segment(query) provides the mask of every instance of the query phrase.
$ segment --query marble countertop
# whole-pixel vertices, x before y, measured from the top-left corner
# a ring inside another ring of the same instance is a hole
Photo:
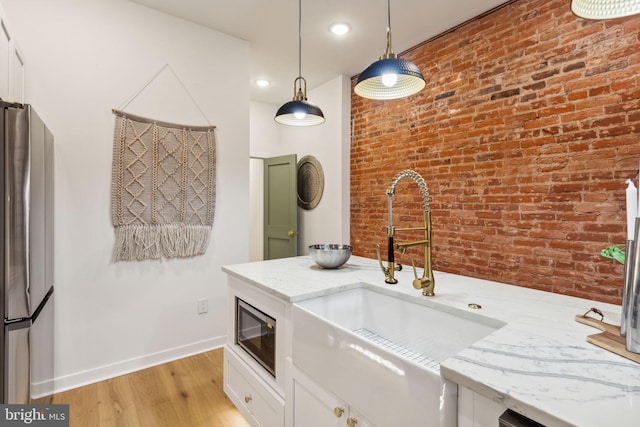
[[[453,307],[503,321],[507,325],[440,364],[442,376],[468,388],[548,426],[567,426],[590,427],[640,425],[640,364],[634,362],[586,342],[586,337],[600,331],[574,321],[575,316],[596,307],[604,313],[606,322],[620,324],[620,306],[435,271],[435,296],[429,298],[432,304]],[[225,266],[222,271],[250,283],[267,293],[291,303],[364,284],[387,288],[420,299],[427,298],[412,287],[413,273],[410,267],[396,274],[398,285],[386,285],[377,261],[353,256],[341,269],[325,270],[316,265],[308,255],[293,258]],[[468,308],[469,303],[481,304],[481,310]]]

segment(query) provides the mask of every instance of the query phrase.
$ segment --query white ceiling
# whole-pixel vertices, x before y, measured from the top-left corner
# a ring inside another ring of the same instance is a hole
[[[298,74],[298,0],[130,0],[137,3],[216,30],[249,42],[251,53],[251,99],[278,105],[293,99],[293,83]],[[302,4],[302,75],[307,81],[309,91],[341,74],[351,76],[359,73],[382,54],[386,46],[387,0],[304,0]],[[434,36],[506,2],[505,0],[392,0],[391,7],[392,48],[396,53],[400,53]],[[337,21],[348,22],[352,32],[338,38],[329,32],[329,25]],[[255,85],[255,79],[266,79],[272,83],[268,88],[260,88]]]

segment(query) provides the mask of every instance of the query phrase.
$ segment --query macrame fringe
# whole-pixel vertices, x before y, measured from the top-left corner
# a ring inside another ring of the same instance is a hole
[[[133,261],[151,259],[187,257],[204,254],[208,246],[211,227],[200,225],[170,224],[172,225],[132,225],[116,226],[115,231],[115,242],[113,256],[113,261]]]

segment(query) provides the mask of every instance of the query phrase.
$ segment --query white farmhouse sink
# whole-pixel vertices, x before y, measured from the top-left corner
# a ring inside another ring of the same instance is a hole
[[[378,288],[363,286],[293,304],[293,360],[295,365],[320,385],[335,394],[379,427],[394,426],[414,426],[453,427],[457,425],[457,386],[439,375],[439,363],[500,328],[504,324],[473,313],[448,308],[444,311],[437,309],[431,301]]]

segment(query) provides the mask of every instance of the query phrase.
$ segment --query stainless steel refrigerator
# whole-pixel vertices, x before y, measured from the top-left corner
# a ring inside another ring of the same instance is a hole
[[[2,112],[0,116],[0,164],[2,168],[0,188],[2,204],[0,211],[2,218],[0,255],[2,284],[0,288],[0,316],[3,320],[0,352],[2,383],[0,403],[29,403],[35,388],[51,388],[53,369],[53,153],[53,136],[32,107],[25,104],[14,104],[0,101]]]

